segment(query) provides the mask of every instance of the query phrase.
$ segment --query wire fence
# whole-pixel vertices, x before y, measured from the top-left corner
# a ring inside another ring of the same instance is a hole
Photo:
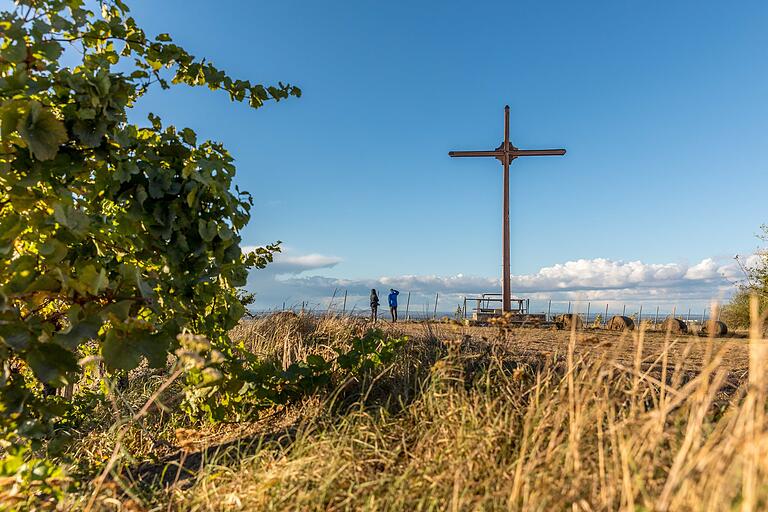
[[[516,302],[524,304],[519,313],[526,315],[534,315],[546,322],[553,322],[558,315],[577,315],[586,326],[604,327],[613,316],[629,317],[636,324],[644,323],[652,328],[660,325],[669,317],[677,318],[690,325],[703,325],[715,315],[715,320],[720,320],[720,309],[709,306],[695,308],[682,304],[644,302],[584,300],[525,299],[514,298]],[[477,319],[476,313],[480,308],[480,304],[474,307],[477,297],[465,297],[452,308],[456,295],[441,298],[439,292],[430,297],[422,292],[416,293],[405,291],[400,293],[398,304],[398,315],[400,320],[412,321],[435,320],[445,318],[468,320]],[[364,317],[371,315],[371,308],[366,304],[361,308],[359,296],[353,304],[347,290],[336,289],[325,303],[305,301],[288,304],[284,302],[282,307],[256,312],[257,315],[279,311],[287,311],[315,313],[328,313]],[[377,311],[379,317],[389,316],[389,309],[386,305],[386,297],[381,297],[382,304]]]

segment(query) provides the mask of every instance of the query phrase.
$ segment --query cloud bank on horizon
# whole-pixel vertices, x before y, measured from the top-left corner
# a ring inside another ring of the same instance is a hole
[[[702,307],[714,301],[726,301],[735,288],[734,283],[744,277],[735,261],[707,258],[692,265],[684,263],[646,263],[639,261],[620,261],[603,258],[570,261],[542,268],[537,273],[511,276],[513,293],[535,300],[624,301],[630,303],[652,303],[663,307],[676,304],[692,307]],[[289,308],[303,302],[319,307],[326,307],[334,294],[338,297],[347,291],[349,307],[366,308],[369,291],[373,287],[381,292],[392,288],[411,293],[415,304],[422,302],[438,293],[446,305],[460,302],[464,296],[500,291],[501,277],[485,277],[457,274],[452,276],[422,275],[381,276],[368,279],[345,279],[321,275],[323,270],[331,269],[343,261],[341,257],[318,254],[298,255],[288,251],[276,255],[275,261],[265,269],[251,272],[247,288],[256,294],[256,308],[263,309],[280,308],[284,302]],[[754,263],[753,256],[747,259],[747,264]]]

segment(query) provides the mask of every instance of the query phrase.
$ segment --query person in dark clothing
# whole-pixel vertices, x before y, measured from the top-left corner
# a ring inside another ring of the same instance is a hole
[[[390,289],[390,292],[388,298],[389,305],[393,323],[397,321],[397,297],[400,292],[394,289]]]
[[[370,299],[371,315],[371,321],[375,323],[377,320],[377,312],[379,304],[379,300],[376,289],[371,289]]]

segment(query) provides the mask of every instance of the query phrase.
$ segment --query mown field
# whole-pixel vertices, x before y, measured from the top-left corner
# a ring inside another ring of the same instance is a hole
[[[191,422],[174,409],[178,391],[173,383],[150,404],[147,416],[131,424],[119,443],[114,436],[118,418],[133,415],[168,378],[160,371],[134,370],[120,399],[108,407],[95,407],[91,427],[70,442],[79,464],[69,475],[83,483],[66,497],[63,509],[120,510],[761,510],[768,500],[768,430],[765,417],[766,380],[761,370],[767,361],[762,340],[677,337],[654,333],[567,332],[538,329],[514,329],[504,333],[496,329],[443,324],[381,324],[377,326],[390,334],[411,337],[392,365],[365,378],[339,381],[299,403],[266,412],[255,422],[212,425]],[[370,326],[359,319],[282,314],[240,324],[232,334],[252,351],[285,364],[313,353],[327,354]]]

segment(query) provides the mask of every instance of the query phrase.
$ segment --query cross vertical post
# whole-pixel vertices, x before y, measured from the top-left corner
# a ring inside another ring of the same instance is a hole
[[[502,289],[502,312],[511,311],[511,279],[510,246],[509,199],[509,165],[516,158],[523,156],[561,156],[566,153],[566,149],[525,150],[521,150],[512,145],[509,139],[509,106],[505,106],[504,125],[504,140],[499,147],[491,151],[449,151],[449,157],[492,157],[497,159],[501,162],[503,169],[503,203],[502,240],[503,244],[502,257],[503,262]]]
[[[511,282],[510,243],[509,202],[509,168],[510,160],[506,154],[503,159],[503,260],[502,291],[502,311],[506,312],[511,310]],[[507,105],[504,110],[505,110],[504,142],[503,146],[505,153],[510,145],[509,140],[509,106]]]

